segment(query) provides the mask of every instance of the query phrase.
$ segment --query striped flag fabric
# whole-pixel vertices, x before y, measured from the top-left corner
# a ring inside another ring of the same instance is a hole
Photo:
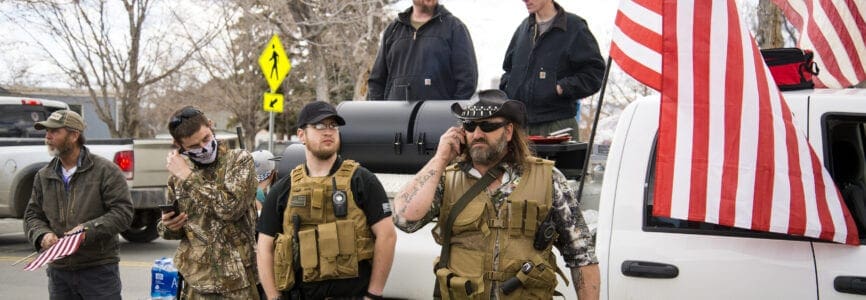
[[[35,259],[29,263],[24,268],[24,270],[31,271],[35,270],[53,261],[70,255],[76,252],[83,241],[85,237],[83,229],[74,233],[66,235],[58,240],[58,242],[44,251]]]
[[[866,4],[861,0],[772,0],[782,10],[786,17],[799,32],[798,46],[803,49],[812,49],[816,55],[814,59],[821,71],[814,80],[817,87],[841,88],[848,88],[866,80],[866,19]]]
[[[843,243],[859,244],[856,226],[828,172],[824,169],[802,132],[794,127],[791,112],[774,82],[753,39],[740,19],[734,0],[699,1],[651,0],[623,0],[616,18],[616,28],[610,55],[630,76],[661,92],[653,216],[711,223],[753,230],[817,238]]]

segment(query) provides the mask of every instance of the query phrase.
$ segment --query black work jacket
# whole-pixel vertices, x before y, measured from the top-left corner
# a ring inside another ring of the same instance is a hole
[[[465,25],[442,5],[438,5],[431,19],[416,30],[411,24],[412,7],[399,14],[398,18],[385,29],[380,48],[368,81],[368,100],[452,100],[469,99],[475,91],[478,77],[477,64],[473,44],[469,33]]]
[[[503,67],[504,71],[500,83],[500,89],[506,92],[509,98],[526,103],[528,124],[536,124],[574,117],[577,112],[576,100],[592,95],[600,89],[605,66],[604,60],[600,54],[597,42],[583,19],[571,13],[566,12],[554,2],[557,12],[550,29],[536,38],[537,32],[535,16],[531,14],[523,21],[514,34],[504,58]],[[562,95],[557,95],[556,89],[558,83],[563,90]]]

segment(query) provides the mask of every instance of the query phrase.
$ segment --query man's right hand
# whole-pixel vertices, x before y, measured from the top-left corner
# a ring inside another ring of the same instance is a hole
[[[441,136],[437,150],[435,155],[442,159],[448,164],[455,158],[461,154],[463,144],[467,143],[464,129],[461,127],[451,127]]]
[[[41,248],[44,250],[49,248],[58,242],[58,238],[54,233],[50,232],[45,234],[44,235],[41,241]]]
[[[161,220],[164,225],[169,229],[173,231],[177,231],[181,229],[186,222],[188,217],[187,213],[181,213],[175,217],[176,212],[171,211],[166,213],[162,213]]]

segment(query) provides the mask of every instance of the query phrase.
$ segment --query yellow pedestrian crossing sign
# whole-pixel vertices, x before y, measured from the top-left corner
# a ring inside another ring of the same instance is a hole
[[[264,93],[263,98],[263,105],[264,111],[271,112],[282,113],[283,111],[284,98],[282,94],[272,93]]]
[[[291,69],[291,63],[285,52],[281,42],[276,34],[274,34],[267,45],[263,50],[258,61],[263,74],[269,85],[271,92],[276,92],[280,85]]]

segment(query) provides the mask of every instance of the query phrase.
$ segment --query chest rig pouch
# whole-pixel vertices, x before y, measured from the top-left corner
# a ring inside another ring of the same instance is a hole
[[[372,258],[373,240],[363,212],[356,204],[350,185],[351,178],[358,166],[354,161],[346,160],[332,176],[317,178],[307,176],[303,164],[292,171],[292,185],[283,219],[284,238],[278,237],[275,253],[275,275],[278,289],[289,289],[295,281],[292,270],[298,266],[291,266],[292,256],[297,256],[303,282],[310,282],[358,277],[358,261]],[[278,262],[282,262],[287,265],[279,266]],[[292,223],[293,219],[297,220],[297,225]],[[291,238],[297,231],[297,238]]]
[[[451,256],[446,268],[435,270],[442,299],[492,299],[491,291],[499,299],[551,299],[556,283],[556,267],[555,260],[549,242],[541,249],[534,247],[535,237],[552,206],[552,162],[531,157],[525,166],[520,182],[504,202],[498,205],[485,193],[478,194],[464,209],[455,212],[450,210],[460,196],[464,194],[475,181],[456,168],[448,167],[445,181],[446,189],[439,218],[452,213],[458,213],[451,228],[440,228],[440,232],[451,231]],[[465,288],[463,281],[469,282],[472,289]],[[441,244],[444,239],[433,234]]]

